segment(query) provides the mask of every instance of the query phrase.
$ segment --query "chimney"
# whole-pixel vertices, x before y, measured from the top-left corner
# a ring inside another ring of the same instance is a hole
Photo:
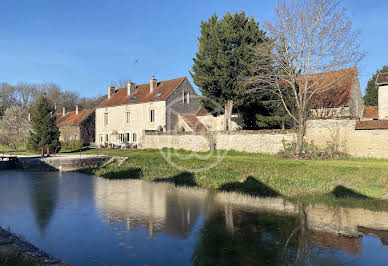
[[[130,81],[127,85],[127,96],[128,96],[133,93],[136,87],[135,83],[131,82]]]
[[[378,85],[378,119],[380,120],[384,120],[388,119],[388,72],[384,72],[386,73],[379,73],[379,74],[376,80],[376,84]]]
[[[150,80],[150,93],[152,93],[157,86],[157,80],[153,75],[152,78]]]
[[[79,113],[79,107],[80,106],[76,105],[76,115],[80,114]]]
[[[112,98],[111,97],[114,93],[116,88],[114,87],[116,86],[109,86],[108,89],[108,99]]]
[[[63,108],[63,113],[62,113],[64,117],[66,115],[66,111],[64,106]]]

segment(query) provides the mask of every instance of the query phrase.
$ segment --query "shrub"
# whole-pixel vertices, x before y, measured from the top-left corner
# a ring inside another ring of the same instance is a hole
[[[312,142],[305,142],[302,148],[302,153],[298,154],[296,151],[296,142],[286,143],[283,139],[283,144],[284,150],[279,152],[278,155],[283,158],[310,159],[327,159],[340,158],[347,157],[347,154],[339,150],[339,146],[334,143],[329,143],[324,147],[320,147],[316,145]]]

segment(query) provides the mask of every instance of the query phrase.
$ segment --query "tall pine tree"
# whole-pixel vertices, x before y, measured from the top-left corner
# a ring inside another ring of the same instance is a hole
[[[378,86],[376,85],[376,81],[377,77],[380,72],[388,72],[388,65],[384,65],[382,68],[382,69],[376,71],[376,72],[368,82],[365,90],[366,92],[363,98],[364,100],[364,104],[368,106],[377,106],[378,104]]]
[[[28,150],[33,151],[38,151],[42,148],[50,148],[51,151],[53,151],[60,146],[59,138],[60,134],[59,130],[56,124],[56,117],[54,105],[52,103],[47,97],[45,93],[39,97],[37,102],[34,114],[32,118],[32,130],[29,137],[27,146]]]
[[[194,82],[199,88],[204,98],[202,102],[206,109],[213,110],[216,108],[207,98],[211,99],[221,105],[225,107],[225,128],[229,131],[233,106],[242,102],[245,95],[245,89],[241,84],[244,78],[249,75],[249,67],[254,59],[254,52],[253,47],[265,40],[265,32],[259,29],[258,23],[251,17],[247,17],[244,12],[232,14],[228,12],[222,19],[218,19],[217,15],[211,16],[208,21],[201,21],[201,35],[198,39],[198,51],[195,58],[191,73]]]

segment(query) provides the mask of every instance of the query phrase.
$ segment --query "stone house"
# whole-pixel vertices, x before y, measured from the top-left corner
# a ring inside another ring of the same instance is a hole
[[[63,106],[63,112],[57,114],[56,121],[58,127],[60,131],[60,141],[67,142],[67,141],[78,140],[82,141],[83,144],[88,144],[95,141],[95,114],[94,110],[90,109],[86,109],[80,110],[80,108],[77,104],[75,111],[67,112]]]
[[[96,108],[96,139],[97,145],[102,146],[110,144],[114,144],[118,145],[126,143],[140,144],[146,131],[160,131],[167,132],[178,131],[178,120],[180,114],[193,114],[199,109],[200,105],[193,87],[186,77],[163,81],[157,81],[153,76],[149,83],[138,85],[129,82],[126,87],[118,89],[112,86],[108,87],[108,92],[107,99]]]
[[[314,74],[310,75],[310,82],[317,84],[324,82],[323,90],[321,92],[317,92],[311,99],[311,116],[317,118],[355,118],[359,119],[362,115],[364,108],[361,90],[358,75],[357,68],[349,68],[330,72]]]

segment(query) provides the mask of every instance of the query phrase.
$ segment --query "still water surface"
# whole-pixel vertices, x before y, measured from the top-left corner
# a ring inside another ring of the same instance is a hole
[[[57,257],[76,265],[259,265],[300,264],[333,265],[349,264],[356,265],[388,265],[388,212],[351,208],[329,207],[321,204],[302,206],[279,199],[254,199],[236,194],[217,193],[199,189],[177,188],[167,183],[151,183],[138,180],[108,180],[76,173],[1,171],[0,176],[0,225],[24,237],[33,244]]]

